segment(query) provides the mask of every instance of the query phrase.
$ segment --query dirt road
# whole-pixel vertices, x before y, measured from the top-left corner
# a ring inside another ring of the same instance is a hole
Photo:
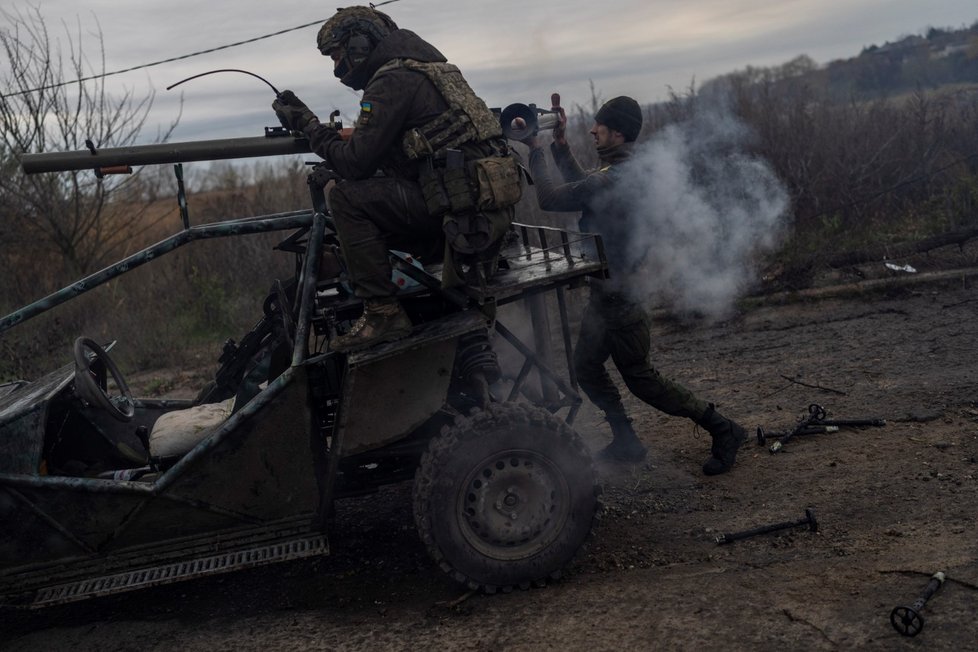
[[[466,595],[444,580],[425,554],[411,520],[409,485],[341,505],[333,556],[23,614],[4,614],[0,647],[9,650],[233,650],[302,649],[343,650],[559,650],[978,649],[978,348],[978,294],[967,282],[960,281],[754,309],[712,328],[659,323],[654,326],[654,358],[663,373],[681,380],[747,426],[775,431],[793,426],[812,402],[824,406],[830,418],[884,418],[887,426],[796,437],[775,455],[749,441],[731,474],[708,479],[698,471],[710,444],[685,421],[658,414],[630,399],[637,429],[650,449],[650,463],[638,468],[602,466],[605,512],[589,543],[560,582],[545,588],[494,596]],[[888,623],[892,607],[913,603],[935,571],[945,571],[949,580],[923,611],[926,625],[918,637],[905,640]],[[718,546],[714,539],[720,533],[803,517],[806,507],[816,511],[819,532],[798,528]],[[607,425],[586,408],[575,425],[595,449],[608,441]]]

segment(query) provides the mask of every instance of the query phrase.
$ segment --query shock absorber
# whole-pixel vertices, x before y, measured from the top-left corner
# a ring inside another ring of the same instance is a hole
[[[490,401],[489,386],[500,378],[501,374],[498,358],[489,341],[488,328],[464,334],[459,338],[455,364],[455,374],[470,385],[483,408],[487,407]]]

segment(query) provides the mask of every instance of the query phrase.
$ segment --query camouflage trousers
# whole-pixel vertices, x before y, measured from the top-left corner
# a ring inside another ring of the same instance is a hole
[[[665,413],[695,420],[700,419],[709,405],[678,383],[662,376],[650,363],[649,356],[651,343],[649,318],[642,307],[617,293],[608,293],[592,289],[590,299],[583,316],[580,333],[574,352],[574,364],[579,384],[589,399],[609,417],[625,416],[625,412],[619,392],[604,365],[610,356],[630,392],[644,402]]]
[[[426,262],[442,255],[444,247],[441,219],[430,217],[419,185],[408,180],[388,177],[375,177],[363,180],[345,180],[338,183],[329,193],[328,203],[337,231],[348,276],[357,296],[363,298],[388,297],[396,293],[397,287],[391,280],[392,270],[388,253],[390,249],[405,251]]]

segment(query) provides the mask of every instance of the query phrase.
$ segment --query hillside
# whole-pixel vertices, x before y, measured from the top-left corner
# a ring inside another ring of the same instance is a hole
[[[771,67],[750,67],[709,80],[703,86],[704,90],[730,80],[764,81],[796,86],[800,83],[838,101],[869,100],[895,96],[918,90],[927,91],[949,86],[978,84],[978,20],[969,27],[957,29],[930,28],[925,34],[906,35],[879,45],[873,44],[864,48],[858,55],[821,64],[806,55],[801,55],[779,66]]]

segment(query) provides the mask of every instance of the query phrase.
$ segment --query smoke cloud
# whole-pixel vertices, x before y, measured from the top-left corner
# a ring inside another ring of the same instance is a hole
[[[621,167],[622,183],[616,185],[616,193],[626,192],[624,199],[629,225],[628,261],[633,271],[626,283],[628,293],[645,305],[666,304],[679,313],[694,313],[715,321],[730,315],[735,302],[755,279],[758,254],[773,249],[785,231],[789,195],[766,161],[747,153],[753,133],[721,105],[699,106],[690,120],[668,126],[637,147],[633,159]]]

